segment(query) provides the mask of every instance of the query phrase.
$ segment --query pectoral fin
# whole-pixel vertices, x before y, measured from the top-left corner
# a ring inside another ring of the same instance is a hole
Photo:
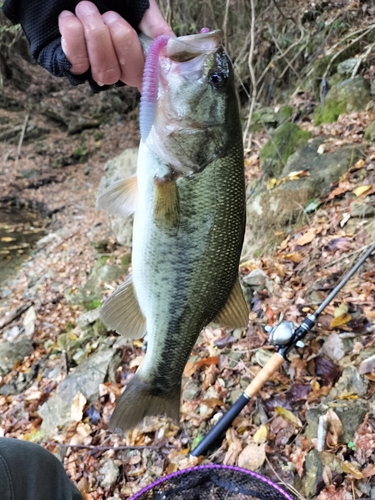
[[[177,185],[175,180],[163,180],[155,179],[155,200],[154,215],[156,226],[168,229],[174,229],[178,227],[180,219],[180,211],[178,191]]]
[[[100,316],[105,325],[109,328],[116,331],[120,334],[127,338],[140,338],[146,333],[146,321],[140,309],[133,285],[132,275],[130,273],[126,280],[112,295],[107,298],[102,307],[100,312]]]
[[[135,174],[134,176],[116,182],[104,191],[97,199],[96,206],[101,209],[113,215],[120,216],[129,216],[134,212],[136,203],[137,193],[137,178]]]
[[[249,317],[249,311],[240,284],[239,279],[237,279],[225,306],[215,318],[212,323],[213,323],[232,328],[244,328],[248,325]]]

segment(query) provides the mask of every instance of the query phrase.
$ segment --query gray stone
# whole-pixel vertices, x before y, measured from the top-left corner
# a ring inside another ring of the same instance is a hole
[[[344,342],[338,334],[333,332],[325,340],[322,349],[322,353],[332,360],[337,361],[341,359],[345,355],[345,351]]]
[[[61,429],[70,422],[71,408],[72,401],[78,392],[81,392],[89,402],[95,401],[98,397],[98,386],[105,381],[109,366],[116,352],[114,349],[102,349],[83,361],[79,366],[60,383],[56,390],[55,394],[51,396],[47,402],[43,404],[39,410],[39,414],[43,419],[41,428],[45,436],[52,436],[58,434]]]
[[[316,495],[316,491],[317,485],[322,475],[323,470],[323,466],[321,461],[319,452],[316,450],[312,450],[306,455],[305,466],[305,470],[306,472],[304,476],[303,485],[304,495],[307,497],[311,497]]]
[[[119,475],[119,468],[112,459],[106,459],[106,461],[103,466],[99,469],[98,473],[104,476],[102,480],[101,478],[100,485],[100,486],[104,488],[108,488],[110,487],[116,482]]]
[[[78,317],[76,321],[77,325],[81,328],[84,328],[96,322],[99,318],[100,312],[100,308],[98,308],[86,312],[82,314]]]
[[[186,401],[193,400],[197,398],[200,394],[201,390],[201,387],[197,384],[194,382],[192,382],[188,384],[188,386],[184,389],[183,394],[183,400]]]
[[[350,366],[343,370],[341,377],[335,385],[331,392],[333,398],[337,392],[337,395],[348,394],[352,394],[360,396],[364,396],[367,392],[369,381],[366,379],[360,376],[356,367]]]
[[[243,394],[243,390],[241,389],[235,389],[231,391],[230,396],[230,400],[232,405],[236,402],[239,397]]]
[[[374,215],[375,213],[375,208],[372,204],[363,202],[364,201],[353,201],[350,206],[350,216],[353,217],[357,217],[361,218],[366,217],[370,217]]]
[[[343,433],[339,438],[340,443],[346,443],[353,440],[355,433],[362,422],[365,415],[369,410],[369,402],[359,399],[357,400],[338,400],[322,403],[315,407],[310,409],[306,413],[306,417],[307,425],[305,433],[309,440],[318,438],[317,436],[319,417],[325,415],[330,407],[338,416],[343,426]]]
[[[311,200],[318,198],[328,193],[331,183],[336,181],[355,163],[363,156],[363,150],[356,145],[350,146],[344,146],[331,153],[318,153],[319,146],[324,142],[324,138],[315,138],[301,149],[290,156],[281,174],[281,178],[286,178],[291,172],[302,171],[307,171],[309,176],[286,182],[270,191],[263,184],[258,193],[252,196],[247,205],[247,224],[242,255],[242,259],[249,259],[260,246],[264,247],[275,241],[275,232],[289,230],[295,224],[301,224],[304,220],[304,209]]]
[[[338,64],[337,68],[337,72],[342,75],[351,75],[358,64],[359,60],[358,58],[350,58],[346,60],[345,60]]]
[[[98,196],[102,193],[111,185],[118,180],[127,178],[134,174],[136,170],[138,152],[138,148],[132,148],[126,150],[115,158],[107,162],[104,168],[105,172],[100,182],[98,190]],[[132,235],[133,217],[111,217],[111,227],[115,235],[117,240],[121,245],[128,246],[132,246]]]
[[[16,342],[0,342],[0,376],[9,373],[13,368],[16,362],[22,362],[24,358],[30,355],[33,350],[31,341],[27,338],[23,338]]]
[[[265,285],[266,275],[261,269],[253,269],[249,274],[244,277],[243,278],[243,283],[254,291],[260,290],[264,288]]]
[[[315,113],[314,119],[315,125],[319,125],[321,123],[334,122],[341,114],[361,111],[365,110],[367,105],[371,99],[370,85],[368,80],[366,80],[362,77],[358,76],[354,78],[345,80],[338,84],[331,87],[325,98],[323,110],[319,105]]]
[[[312,134],[301,129],[296,125],[292,123],[285,123],[278,128],[264,146],[261,148],[259,156],[260,162],[262,169],[267,171],[267,176],[279,177],[280,173],[283,169],[286,162],[291,154],[306,144],[311,135]]]

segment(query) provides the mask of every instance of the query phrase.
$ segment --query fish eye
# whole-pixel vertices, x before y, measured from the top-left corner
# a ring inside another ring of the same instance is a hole
[[[209,82],[214,88],[218,90],[222,90],[226,87],[228,80],[228,76],[226,73],[218,71],[213,71],[215,72],[210,73],[208,78]]]

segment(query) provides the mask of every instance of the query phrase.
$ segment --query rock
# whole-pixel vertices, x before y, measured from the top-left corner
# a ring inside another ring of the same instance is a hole
[[[77,324],[81,329],[86,327],[94,323],[99,319],[100,313],[100,308],[96,308],[98,309],[94,309],[82,314],[77,318],[76,322]]]
[[[358,369],[358,373],[361,375],[375,371],[375,355],[373,355],[362,361]]]
[[[375,213],[375,208],[372,204],[366,203],[362,201],[357,201],[355,200],[351,203],[350,208],[350,216],[353,217],[357,217],[361,218],[366,217],[372,217]]]
[[[119,468],[112,459],[107,459],[103,466],[98,470],[99,474],[104,476],[102,480],[100,482],[100,486],[104,488],[108,488],[110,487],[116,482],[119,475]]]
[[[28,356],[32,353],[33,349],[32,344],[30,340],[26,338],[22,338],[17,342],[0,342],[0,376],[9,373],[13,368],[16,362],[22,362],[24,358]]]
[[[359,65],[357,64],[361,61],[357,58],[350,58],[345,60],[338,64],[337,68],[337,72],[341,75],[350,75],[352,74],[354,69]]]
[[[336,121],[341,114],[359,111],[363,111],[371,99],[370,86],[369,81],[359,76],[354,78],[345,80],[337,85],[332,86],[325,97],[323,111],[320,104],[317,109],[314,116],[314,121],[315,125]]]
[[[98,386],[105,381],[110,364],[116,353],[115,349],[102,349],[83,361],[80,365],[59,384],[54,395],[51,396],[48,401],[41,406],[39,410],[39,414],[43,419],[41,428],[45,436],[53,436],[58,434],[61,429],[71,421],[71,408],[72,402],[77,393],[80,392],[84,395],[88,402],[94,402],[98,397]]]
[[[239,397],[243,394],[243,390],[241,389],[235,389],[231,391],[230,396],[230,400],[232,405],[236,402]]]
[[[270,129],[276,128],[290,118],[293,114],[293,108],[287,105],[283,105],[279,109],[275,108],[267,107],[261,109],[253,113],[251,125],[250,129],[253,133],[263,128]]]
[[[343,427],[343,433],[339,438],[339,442],[346,443],[353,440],[355,433],[362,422],[365,415],[369,410],[369,402],[361,399],[355,400],[338,400],[322,403],[315,407],[310,409],[306,413],[306,417],[307,425],[305,433],[306,436],[309,440],[317,438],[317,434],[319,417],[325,415],[330,407],[338,415]]]
[[[345,351],[344,342],[338,334],[333,332],[325,340],[322,349],[322,353],[326,355],[330,359],[333,361],[338,361],[345,355]]]
[[[372,121],[368,126],[365,131],[364,137],[366,141],[375,142],[375,121]]]
[[[201,387],[197,384],[194,382],[192,382],[188,384],[188,386],[184,389],[183,394],[183,400],[186,401],[193,400],[197,398],[200,394],[201,390]]]
[[[318,147],[324,142],[324,138],[315,138],[301,149],[290,156],[281,173],[282,178],[287,177],[291,172],[300,171],[309,171],[309,176],[286,182],[271,190],[266,189],[264,183],[258,193],[251,198],[247,204],[247,225],[242,255],[242,259],[249,259],[260,246],[264,247],[271,242],[276,243],[275,232],[284,230],[296,223],[300,223],[304,215],[303,210],[311,200],[318,198],[328,192],[331,183],[336,181],[355,163],[363,156],[363,150],[355,145],[351,146],[343,146],[331,153],[318,154]]]
[[[264,288],[266,279],[266,274],[260,269],[254,269],[247,275],[242,280],[244,284],[252,289],[252,291],[256,291],[261,290]]]
[[[306,472],[303,479],[303,489],[305,497],[311,497],[316,495],[317,485],[321,478],[323,470],[323,466],[321,461],[319,452],[316,450],[312,450],[306,455],[305,464],[305,470]]]
[[[306,144],[308,140],[311,136],[311,132],[304,131],[296,125],[292,123],[286,123],[279,127],[265,145],[261,148],[259,157],[262,169],[267,170],[268,176],[278,177],[283,169],[290,155],[296,151],[299,148]]]
[[[359,396],[364,396],[367,392],[369,381],[360,376],[356,367],[350,366],[343,370],[341,377],[335,385],[330,394],[333,398],[337,396],[341,396],[344,394],[351,394]]]
[[[138,152],[138,148],[132,148],[126,150],[115,158],[107,162],[104,168],[105,173],[100,182],[98,190],[98,196],[108,187],[118,180],[129,177],[135,173],[136,169]],[[111,219],[111,227],[119,244],[126,246],[131,246],[132,242],[132,237],[133,217],[113,217]]]
[[[129,265],[129,261],[128,258],[124,258],[121,264],[109,264],[107,257],[101,257],[95,264],[93,269],[86,283],[81,287],[70,289],[65,292],[65,297],[69,304],[75,305],[80,304],[84,305],[88,310],[96,309],[101,306],[102,290],[102,286],[104,282],[110,282],[116,280],[127,273]]]
[[[36,314],[35,309],[32,305],[26,312],[26,313],[23,320],[23,325],[25,330],[24,332],[27,337],[31,337],[34,333],[35,328]]]

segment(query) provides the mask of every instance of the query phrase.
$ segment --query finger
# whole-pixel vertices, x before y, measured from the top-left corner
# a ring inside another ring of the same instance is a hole
[[[120,65],[121,73],[120,79],[128,85],[140,88],[141,87],[144,62],[143,52],[136,32],[120,15],[112,11],[104,13],[102,17],[110,32],[112,43],[114,48]]]
[[[68,60],[72,65],[70,72],[73,74],[84,74],[89,68],[89,61],[84,34],[83,26],[77,17],[71,11],[63,11],[58,18],[59,30],[61,34],[61,43],[62,49]]]
[[[117,82],[121,76],[121,72],[116,53],[112,43],[111,36],[108,28],[105,24],[100,13],[95,5],[88,1],[82,1],[76,5],[76,13],[77,17],[81,22],[83,27],[87,50],[93,79],[100,85],[113,84]]]
[[[164,35],[175,36],[171,28],[164,19],[157,5],[155,0],[149,0],[150,6],[145,13],[139,25],[139,29],[145,34],[152,38],[155,38],[160,35]]]

